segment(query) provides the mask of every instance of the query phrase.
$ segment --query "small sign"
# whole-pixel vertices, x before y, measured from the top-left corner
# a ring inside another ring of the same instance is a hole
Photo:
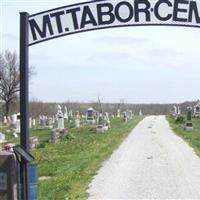
[[[0,191],[1,191],[4,190],[2,191],[7,190],[7,174],[5,173],[0,173]]]

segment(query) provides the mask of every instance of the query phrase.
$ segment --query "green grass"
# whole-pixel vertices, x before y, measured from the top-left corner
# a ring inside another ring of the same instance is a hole
[[[185,131],[184,128],[184,124],[179,124],[175,123],[175,122],[174,118],[168,116],[167,118],[170,124],[170,125],[176,134],[181,137],[192,147],[199,157],[200,157],[200,118],[194,118],[192,119],[193,125],[193,130],[191,131]]]
[[[63,140],[58,144],[54,145],[46,143],[45,148],[40,148],[33,152],[36,158],[37,158],[36,163],[39,169],[39,177],[49,177],[49,179],[39,181],[39,193],[38,198],[41,200],[59,200],[68,198],[69,199],[85,199],[89,196],[86,191],[90,182],[91,182],[92,178],[100,167],[102,162],[112,153],[127,136],[134,126],[139,122],[141,118],[136,118],[125,123],[118,119],[113,120],[111,129],[104,134],[97,134],[94,127],[86,127],[78,129],[71,129],[70,132],[74,137],[74,138]]]
[[[66,137],[57,144],[49,144],[50,134],[50,129],[31,129],[31,136],[38,136],[40,143],[39,147],[35,150],[32,153],[36,159],[33,163],[37,164],[40,179],[38,185],[38,200],[54,200],[77,199],[87,199],[88,195],[86,191],[90,182],[91,182],[93,177],[97,172],[100,167],[102,162],[108,158],[119,145],[128,135],[135,126],[142,118],[140,117],[135,117],[126,123],[124,123],[121,118],[112,120],[110,129],[105,134],[96,133],[95,127],[88,126],[77,129],[73,129],[71,124],[65,124],[69,131],[69,136]],[[6,133],[6,139],[10,142],[18,144],[20,139],[13,139],[11,133]],[[6,128],[8,127],[3,127],[2,133]],[[46,179],[41,181],[41,177]]]

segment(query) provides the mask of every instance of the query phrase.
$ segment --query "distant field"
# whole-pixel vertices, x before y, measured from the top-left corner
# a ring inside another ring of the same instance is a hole
[[[71,129],[69,124],[65,124],[69,129],[69,136],[64,139],[59,143],[54,145],[49,143],[50,133],[50,129],[38,130],[31,130],[31,135],[38,136],[40,141],[40,146],[32,152],[36,159],[34,163],[38,165],[39,174],[38,197],[39,200],[54,200],[77,199],[86,199],[88,195],[86,191],[89,183],[91,182],[92,178],[100,167],[102,162],[112,154],[113,150],[117,148],[122,141],[127,137],[130,132],[143,117],[135,117],[126,123],[125,123],[120,119],[115,119],[111,121],[111,128],[106,133],[102,134],[96,133],[95,127],[83,127],[79,129]],[[7,134],[7,139],[11,142],[19,143],[19,139],[17,140],[12,138],[10,133]]]
[[[175,122],[174,118],[168,116],[167,118],[172,128],[176,134],[184,139],[195,151],[200,158],[200,118],[194,118],[192,119],[193,125],[193,130],[191,131],[185,131],[184,128],[184,124],[176,123]],[[184,117],[186,118],[185,115]]]

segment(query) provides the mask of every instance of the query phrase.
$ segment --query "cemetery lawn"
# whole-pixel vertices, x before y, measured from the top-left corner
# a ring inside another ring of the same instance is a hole
[[[36,159],[35,164],[37,164],[39,173],[38,196],[38,200],[54,200],[77,199],[87,199],[88,196],[87,191],[88,186],[93,177],[101,166],[101,163],[109,157],[112,153],[128,135],[142,118],[143,117],[135,117],[126,123],[125,123],[120,119],[113,119],[111,122],[111,128],[106,133],[102,134],[96,133],[95,127],[87,126],[77,129],[69,128],[69,135],[62,140],[57,144],[49,144],[48,142],[50,135],[50,130],[37,131],[33,131],[32,135],[38,135],[41,142],[40,147],[32,152]]]
[[[199,157],[200,157],[200,118],[192,118],[193,126],[193,130],[191,131],[185,131],[184,128],[184,124],[182,123],[175,123],[175,119],[173,117],[169,116],[167,118],[169,122],[171,127],[176,134],[184,139],[194,150]],[[187,118],[184,115],[185,119]]]

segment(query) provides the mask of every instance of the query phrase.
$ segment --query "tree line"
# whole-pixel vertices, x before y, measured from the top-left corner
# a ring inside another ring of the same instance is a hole
[[[52,103],[37,101],[31,101],[29,105],[30,111],[30,115],[33,117],[37,117],[40,115],[45,115],[52,116],[56,113],[58,104],[62,105],[63,111],[65,106],[70,110],[76,111],[77,109],[81,114],[85,114],[85,113],[89,107],[93,107],[93,108],[98,111],[108,112],[116,115],[118,108],[122,112],[126,110],[132,110],[134,114],[138,114],[141,110],[144,115],[165,115],[169,113],[173,106],[178,104],[128,104],[121,101],[118,103],[101,103],[99,97],[96,101],[88,103],[78,102],[70,102]],[[19,103],[20,77],[18,57],[16,51],[12,52],[8,50],[3,53],[0,53],[0,117],[9,115],[15,112],[19,112]],[[184,112],[185,114],[187,106],[194,106],[196,103],[196,101],[192,102],[185,102],[180,104],[179,105],[183,114]],[[31,67],[29,71],[30,71],[30,78],[35,74],[34,67]]]

